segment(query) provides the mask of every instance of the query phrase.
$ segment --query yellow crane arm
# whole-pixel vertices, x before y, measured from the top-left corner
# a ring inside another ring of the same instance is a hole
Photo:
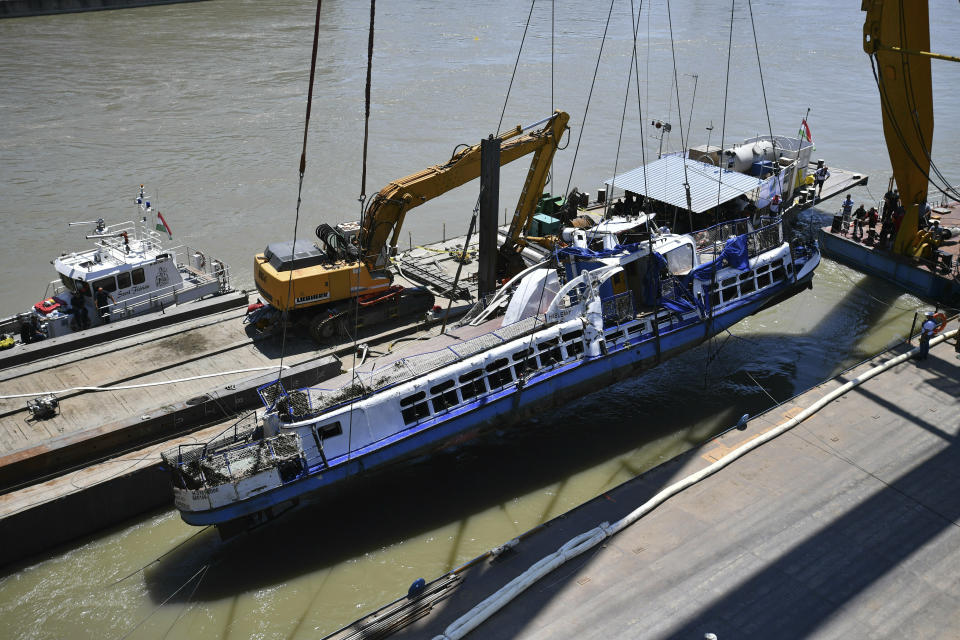
[[[391,249],[395,249],[405,215],[409,210],[480,176],[480,144],[457,151],[447,163],[434,166],[391,183],[374,196],[363,217],[361,233],[362,258],[371,269],[386,265],[386,245],[389,236]],[[524,134],[522,128],[518,126],[499,136],[502,142],[499,164],[504,165],[532,152],[536,152],[530,167],[511,230],[518,224],[517,217],[523,215],[528,223],[545,183],[550,163],[569,119],[569,114],[557,110],[540,130]]]
[[[918,230],[919,203],[926,201],[930,166],[930,147],[934,125],[930,57],[916,54],[930,49],[928,0],[917,0],[886,3],[882,0],[863,0],[861,9],[866,12],[863,45],[865,52],[876,58],[885,139],[894,177],[906,214],[901,223],[894,245],[895,253],[907,253]]]

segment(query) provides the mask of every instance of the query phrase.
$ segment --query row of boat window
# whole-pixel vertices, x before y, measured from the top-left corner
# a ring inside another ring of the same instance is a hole
[[[93,281],[90,285],[93,292],[102,287],[107,292],[113,292],[119,289],[126,289],[145,282],[145,274],[143,268],[138,268],[131,271],[121,272],[114,276],[110,276]],[[85,288],[86,282],[79,280],[75,281],[65,275],[61,274],[61,280],[65,287],[71,291],[79,291],[90,294]]]
[[[400,399],[401,411],[405,424],[413,424],[425,418],[471,400],[487,392],[502,388],[521,378],[525,375],[577,357],[583,353],[582,330],[574,330],[563,333],[561,338],[542,340],[536,343],[535,348],[524,349],[462,374],[457,377],[440,382],[429,389],[429,396],[424,389]]]
[[[582,330],[576,330],[562,334],[562,339],[556,338],[538,342],[535,349],[524,349],[461,375],[456,378],[443,381],[430,388],[429,395],[422,390],[400,399],[401,411],[405,424],[413,424],[431,415],[445,411],[490,391],[502,388],[530,373],[576,357],[583,353]],[[759,268],[723,280],[718,284],[719,290],[712,293],[713,305],[718,304],[752,292],[783,280],[791,273],[793,266],[781,258]],[[606,341],[614,342],[626,336],[653,330],[649,319],[608,336]],[[325,434],[314,434],[329,437],[341,433],[338,423],[333,423]],[[667,316],[659,323],[661,331],[671,328],[671,317]]]
[[[716,305],[750,293],[786,279],[788,274],[792,273],[793,266],[790,262],[784,265],[784,259],[780,258],[751,271],[747,271],[736,276],[724,279],[717,284],[719,291],[714,290],[711,295],[712,304]]]

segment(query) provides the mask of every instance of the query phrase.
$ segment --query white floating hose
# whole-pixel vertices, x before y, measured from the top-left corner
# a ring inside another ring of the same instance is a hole
[[[459,640],[482,623],[534,583],[570,559],[592,548],[604,540],[632,524],[674,495],[712,475],[754,449],[793,428],[839,397],[873,377],[905,361],[920,351],[918,347],[867,371],[826,395],[794,417],[742,445],[710,465],[665,488],[624,518],[611,525],[605,523],[570,540],[555,552],[543,558],[496,592],[449,625],[442,634],[432,640]],[[934,337],[930,342],[931,347],[958,334],[958,329]]]
[[[205,374],[184,378],[131,385],[121,385],[104,387],[90,386],[75,387],[53,391],[34,392],[9,395],[0,395],[0,400],[28,397],[64,394],[75,391],[99,392],[125,390],[172,384],[220,376],[259,371],[277,369],[277,365],[272,365]],[[284,364],[283,369],[287,369],[290,367]]]

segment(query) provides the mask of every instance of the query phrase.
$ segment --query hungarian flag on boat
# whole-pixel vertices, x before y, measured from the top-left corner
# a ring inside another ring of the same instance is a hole
[[[172,232],[169,226],[160,212],[157,212],[158,221],[156,225],[156,231],[164,231],[168,233],[169,239],[172,239]]]
[[[807,123],[805,117],[802,121],[802,126],[798,133],[801,138],[805,137],[808,141],[812,142],[812,137],[810,129]]]

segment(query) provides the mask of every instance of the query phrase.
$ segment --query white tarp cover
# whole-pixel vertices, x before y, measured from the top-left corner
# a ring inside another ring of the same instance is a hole
[[[501,325],[506,326],[535,315],[546,311],[560,287],[556,271],[544,268],[533,271],[522,278],[510,300]]]
[[[707,211],[721,203],[727,202],[757,189],[761,184],[761,179],[731,170],[721,169],[710,164],[685,158],[680,155],[670,155],[607,180],[606,184],[622,190],[627,190],[686,210],[687,203],[684,185],[685,178],[684,167],[686,163],[686,177],[690,185],[692,210],[695,214]]]

